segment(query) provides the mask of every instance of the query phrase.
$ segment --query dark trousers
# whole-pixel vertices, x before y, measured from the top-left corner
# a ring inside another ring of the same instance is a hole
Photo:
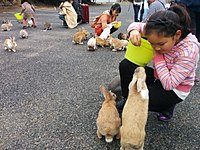
[[[190,13],[191,21],[191,29],[193,34],[195,34],[199,42],[200,42],[200,12],[196,12],[190,9],[188,9],[189,15]]]
[[[60,18],[63,22],[63,26],[68,26],[65,20],[65,16],[63,15],[59,15],[59,20]]]
[[[154,72],[153,68],[147,67],[146,65],[145,69],[147,77],[146,80],[147,85],[149,92],[149,111],[162,112],[166,111],[172,107],[176,104],[182,101],[174,92],[173,90],[167,91],[164,89],[160,81],[155,79],[154,76]],[[132,80],[133,74],[134,74],[134,70],[139,66],[135,64],[126,59],[125,59],[121,61],[119,65],[119,69],[121,82],[122,96],[126,98],[128,97],[128,88],[129,84]]]
[[[137,5],[133,4],[134,14],[134,20],[135,22],[139,22],[138,18],[139,8],[140,10],[140,5]]]
[[[78,0],[74,0],[72,5],[74,8],[78,16],[77,18],[77,22],[78,22],[83,19],[82,14],[82,8],[80,4],[80,1]]]

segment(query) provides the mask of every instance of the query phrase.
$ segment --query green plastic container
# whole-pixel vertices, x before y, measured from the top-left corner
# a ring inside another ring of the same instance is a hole
[[[145,39],[143,38],[141,38],[142,42],[141,40],[141,45],[139,46],[135,46],[130,42],[132,41],[129,41],[125,56],[125,58],[132,62],[133,63],[143,67],[145,66],[152,60],[153,56],[153,49],[149,42]]]
[[[23,19],[23,15],[19,13],[15,13],[14,15],[18,21],[22,21]]]

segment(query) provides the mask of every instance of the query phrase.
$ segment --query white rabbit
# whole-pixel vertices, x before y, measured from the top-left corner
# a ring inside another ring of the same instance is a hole
[[[11,22],[11,21],[8,20],[7,22],[2,24],[1,27],[2,31],[10,31],[13,26]]]
[[[27,26],[28,27],[32,27],[33,23],[34,22],[30,19],[29,21],[28,19]]]
[[[88,50],[89,51],[95,51],[97,49],[96,40],[96,39],[92,33],[91,34],[92,37],[88,40],[87,44]]]
[[[122,50],[126,50],[128,46],[128,40],[121,39],[120,42],[121,40],[122,46]]]
[[[17,44],[15,40],[15,37],[11,37],[13,38],[5,39],[4,44],[4,49],[10,51],[16,52],[15,47],[16,49]]]
[[[99,37],[102,39],[107,39],[110,33],[110,31],[112,27],[112,25],[110,23],[103,31]]]
[[[149,92],[145,83],[146,77],[145,69],[142,67],[138,67],[135,71],[133,78],[129,85],[129,94],[122,113],[122,125],[120,129],[121,140],[120,142],[121,146],[121,150],[131,149],[134,150],[143,150],[144,143],[145,137],[145,128],[147,120],[148,114]]]
[[[28,38],[28,32],[24,29],[20,30],[20,34],[19,32],[21,38]]]
[[[97,135],[100,140],[103,137],[101,136],[105,136],[105,139],[108,143],[113,141],[113,137],[116,135],[117,140],[118,139],[120,138],[119,131],[121,123],[121,118],[120,120],[119,114],[116,108],[115,99],[116,101],[116,95],[110,91],[106,90],[107,89],[103,86],[100,86],[100,90],[104,96],[105,99],[100,110],[98,114],[97,123],[96,121],[97,127]]]

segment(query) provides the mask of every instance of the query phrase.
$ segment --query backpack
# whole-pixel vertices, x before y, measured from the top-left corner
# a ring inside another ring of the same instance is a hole
[[[101,16],[106,14],[103,13],[102,14],[98,16],[91,22],[90,26],[93,28],[96,28],[94,27],[98,24],[97,23],[101,17]]]
[[[94,28],[96,28],[94,27],[98,24],[97,23],[99,20],[101,16],[102,15],[97,16],[91,23],[91,27]]]

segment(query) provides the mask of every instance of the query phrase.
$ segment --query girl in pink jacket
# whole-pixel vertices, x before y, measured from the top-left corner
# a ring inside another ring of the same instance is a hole
[[[32,20],[33,24],[32,27],[36,28],[36,23],[34,15],[35,17],[35,9],[33,5],[27,0],[22,0],[21,3],[22,10],[21,8],[21,14],[23,14],[23,29],[26,29],[27,21],[28,20]]]
[[[178,6],[173,6],[168,9],[170,10],[160,11],[155,13],[148,19],[147,23],[141,23],[135,22],[131,24],[128,28],[131,43],[136,46],[140,46],[141,42],[141,35],[144,35],[150,43],[154,50],[154,57],[153,59],[154,69],[146,66],[145,68],[147,76],[146,82],[149,90],[149,110],[152,111],[158,112],[158,119],[162,121],[170,121],[173,115],[174,108],[176,104],[181,102],[186,99],[190,92],[194,84],[195,76],[195,70],[196,70],[199,58],[199,51],[200,45],[198,42],[196,37],[190,33],[189,26],[190,22],[190,18],[187,12],[184,7]],[[134,70],[139,66],[125,59],[120,63],[119,68],[121,81],[122,95],[126,99],[128,95],[128,86],[133,76]],[[123,103],[118,103],[121,105],[117,105],[118,110],[123,109]]]

